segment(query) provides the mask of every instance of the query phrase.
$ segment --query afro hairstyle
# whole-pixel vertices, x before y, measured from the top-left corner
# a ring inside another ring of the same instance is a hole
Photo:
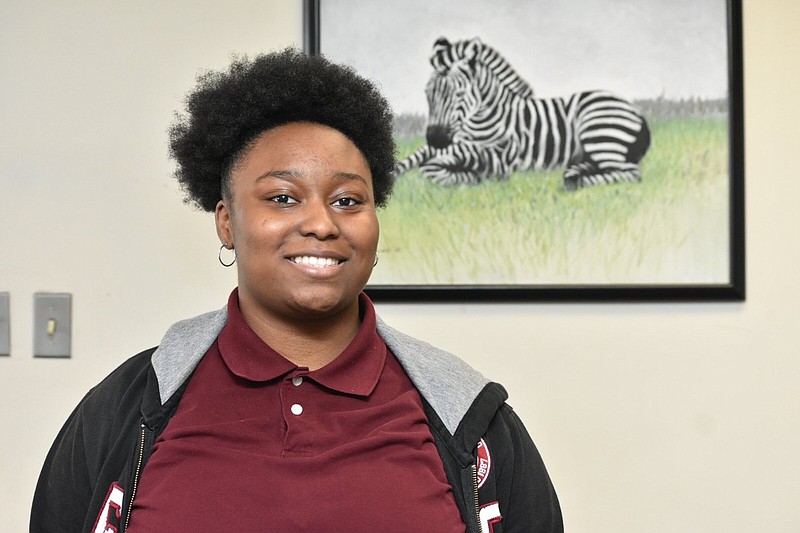
[[[313,122],[334,128],[349,138],[365,157],[372,175],[374,196],[377,207],[384,206],[392,190],[395,146],[392,134],[392,114],[389,104],[373,84],[349,67],[333,63],[321,56],[308,56],[293,47],[281,51],[252,57],[235,57],[227,71],[206,71],[197,77],[197,86],[186,96],[186,110],[184,114],[176,113],[176,119],[169,131],[170,155],[178,162],[175,175],[185,194],[185,201],[213,213],[218,202],[229,193],[230,172],[254,140],[265,131],[292,122]]]

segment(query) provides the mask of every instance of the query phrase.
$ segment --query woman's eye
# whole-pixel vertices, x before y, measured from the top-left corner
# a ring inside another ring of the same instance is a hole
[[[348,207],[356,205],[360,202],[354,199],[349,197],[344,197],[346,198],[341,198],[334,201],[333,205],[339,207]]]
[[[284,194],[280,194],[269,198],[269,200],[276,203],[285,204],[289,204],[298,203],[295,199],[288,195]]]

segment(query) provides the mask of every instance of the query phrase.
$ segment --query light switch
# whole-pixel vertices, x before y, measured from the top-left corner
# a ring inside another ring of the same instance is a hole
[[[65,293],[34,293],[34,332],[33,345],[35,357],[60,357],[69,358],[71,354],[71,294]]]
[[[10,296],[8,292],[0,292],[0,356],[10,356]]]

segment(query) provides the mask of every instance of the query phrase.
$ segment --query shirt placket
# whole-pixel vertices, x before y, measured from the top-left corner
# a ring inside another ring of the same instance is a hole
[[[312,453],[313,439],[314,441],[313,421],[316,417],[314,411],[316,406],[312,402],[313,395],[311,390],[312,384],[307,376],[308,369],[298,369],[291,372],[281,380],[280,391],[281,407],[285,430],[282,456],[287,457],[295,455],[308,455]]]

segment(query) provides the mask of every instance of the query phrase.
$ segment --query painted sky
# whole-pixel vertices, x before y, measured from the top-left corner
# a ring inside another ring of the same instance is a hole
[[[441,36],[456,40],[477,36],[498,50],[531,85],[538,97],[563,96],[586,89],[609,89],[631,99],[656,97],[681,98],[691,97],[718,98],[727,96],[727,36],[725,0],[393,0],[321,0],[321,51],[332,59],[353,65],[364,75],[377,81],[397,112],[428,113],[423,90],[431,71],[428,60],[433,42]]]

